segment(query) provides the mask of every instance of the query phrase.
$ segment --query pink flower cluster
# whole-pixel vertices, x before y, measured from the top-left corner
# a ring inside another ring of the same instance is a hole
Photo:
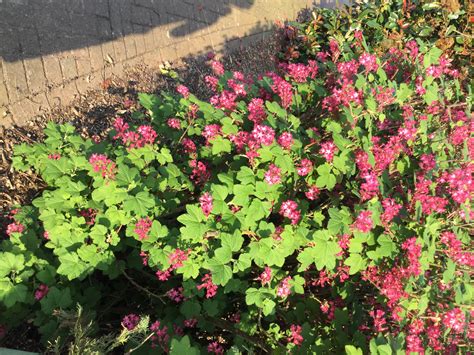
[[[248,110],[249,112],[248,119],[253,122],[257,125],[261,124],[265,119],[267,115],[264,106],[264,101],[260,98],[253,98],[248,105]]]
[[[314,78],[316,76],[318,69],[316,61],[310,60],[307,65],[300,63],[291,63],[287,66],[287,70],[289,74],[295,82],[302,83],[306,82],[308,77]]]
[[[177,303],[181,303],[184,299],[183,291],[184,291],[183,287],[177,287],[170,289],[166,294],[166,296],[171,300]]]
[[[338,150],[337,146],[332,141],[329,141],[321,143],[321,147],[319,152],[328,162],[332,162],[333,159],[335,154]]]
[[[290,327],[290,331],[291,333],[289,337],[288,338],[288,342],[298,346],[302,344],[304,339],[301,334],[302,330],[302,327],[299,325],[295,325],[293,323]]]
[[[448,248],[446,254],[453,260],[457,263],[461,265],[465,265],[470,267],[474,267],[474,254],[471,252],[463,250],[463,244],[457,237],[453,232],[446,231],[441,234],[440,241]]]
[[[129,314],[123,317],[122,324],[123,326],[130,331],[136,328],[136,327],[140,321],[140,317],[138,315],[134,314]]]
[[[148,238],[148,234],[152,226],[153,222],[149,217],[145,217],[147,218],[142,218],[138,220],[138,221],[135,225],[134,232],[138,235],[140,240],[142,240]]]
[[[314,186],[310,186],[308,190],[308,191],[305,192],[305,196],[310,200],[313,201],[317,199],[320,193],[320,191],[318,187]]]
[[[180,94],[185,98],[188,98],[190,94],[190,92],[188,88],[186,86],[182,85],[178,85],[176,89],[176,91]]]
[[[151,347],[154,348],[157,346],[157,342],[162,349],[165,353],[169,353],[169,341],[170,337],[168,333],[168,327],[164,324],[161,328],[161,322],[159,321],[155,321],[150,327],[150,329],[154,334],[151,339],[152,343]]]
[[[291,224],[295,225],[299,222],[301,215],[299,210],[298,209],[298,205],[295,201],[291,200],[288,200],[283,202],[280,208],[280,214],[284,217],[288,218],[291,220]]]
[[[211,124],[205,126],[203,132],[202,131],[202,136],[206,138],[207,143],[214,138],[215,138],[221,134],[221,129],[222,127],[218,124]]]
[[[264,270],[260,275],[257,280],[259,280],[263,286],[270,283],[270,282],[272,278],[272,272],[271,268],[267,266]]]
[[[210,193],[206,192],[199,198],[200,205],[203,212],[206,217],[208,217],[210,214],[212,210],[213,206],[213,199]]]
[[[136,131],[129,131],[129,125],[119,116],[114,123],[114,128],[117,134],[112,138],[116,140],[120,139],[124,145],[128,146],[131,149],[136,148],[140,148],[148,144],[153,144],[157,138],[157,134],[151,126],[147,125],[142,125],[138,127]]]
[[[260,145],[270,145],[273,143],[275,136],[275,132],[271,127],[264,125],[255,125],[253,130],[251,134],[256,143]]]
[[[289,132],[283,132],[278,138],[277,143],[283,148],[290,151],[294,141],[292,134]]]
[[[356,220],[353,225],[354,228],[362,232],[367,233],[373,228],[372,213],[371,211],[361,211],[356,219]]]
[[[287,108],[291,105],[293,97],[293,88],[291,84],[276,74],[274,73],[268,73],[269,77],[273,80],[273,84],[271,87],[274,93],[280,97],[282,106],[285,108]]]
[[[114,179],[116,171],[116,164],[105,155],[103,154],[98,154],[94,153],[89,159],[89,162],[92,166],[94,172],[100,173],[103,178],[110,179]]]
[[[236,104],[237,94],[233,92],[227,90],[223,90],[219,95],[214,95],[210,100],[211,104],[215,107],[219,109],[231,111],[234,111],[236,107],[237,103]]]
[[[366,71],[366,72],[377,71],[378,67],[377,60],[376,62],[377,57],[374,55],[365,52],[359,56],[359,63],[365,67]]]
[[[277,296],[281,298],[285,298],[289,296],[291,292],[291,285],[289,284],[292,279],[291,275],[287,277],[285,277],[280,283],[277,289]]]
[[[171,128],[176,129],[181,129],[181,120],[177,118],[169,118],[167,121],[167,125]]]
[[[193,167],[192,172],[190,176],[191,179],[195,184],[199,185],[203,184],[209,180],[211,176],[211,174],[206,164],[200,161],[198,161],[194,159],[189,162],[190,167]]]
[[[224,353],[224,348],[216,341],[214,341],[209,344],[207,348],[208,353],[212,353],[218,355],[223,355]]]
[[[397,203],[394,199],[390,198],[385,198],[382,202],[382,204],[384,211],[381,215],[381,220],[384,225],[388,225],[398,214],[402,207],[402,205]]]
[[[45,297],[48,293],[49,292],[49,288],[48,286],[44,284],[40,284],[38,288],[36,290],[34,294],[35,299],[38,301],[39,301]]]
[[[422,249],[421,245],[417,244],[417,237],[413,237],[402,243],[401,248],[406,251],[408,262],[408,266],[404,270],[407,274],[407,276],[411,275],[415,276],[419,276],[421,273],[421,265],[419,259],[421,256]]]
[[[466,320],[465,313],[459,308],[454,308],[444,314],[442,318],[442,322],[445,327],[452,330],[453,332],[458,333],[462,333],[466,325]]]
[[[199,290],[204,289],[202,288],[206,289],[206,298],[210,298],[214,297],[217,293],[218,286],[213,283],[211,274],[207,273],[209,274],[205,274],[201,280],[203,284],[198,285],[197,288]]]
[[[299,176],[305,176],[309,174],[313,168],[313,164],[310,160],[305,158],[301,160],[297,167],[297,172]]]
[[[277,165],[271,164],[266,172],[265,171],[264,177],[265,181],[270,185],[279,184],[281,181],[281,169],[276,166]]]
[[[25,227],[24,225],[20,223],[15,221],[15,222],[8,224],[6,231],[6,233],[9,237],[10,236],[14,233],[23,233],[25,229]]]

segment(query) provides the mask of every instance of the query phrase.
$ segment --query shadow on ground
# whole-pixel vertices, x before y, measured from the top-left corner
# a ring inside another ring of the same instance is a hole
[[[96,45],[132,34],[146,33],[157,27],[166,27],[171,38],[184,37],[214,24],[221,18],[230,15],[233,8],[250,9],[256,0],[203,0],[197,1],[167,0],[6,0],[0,0],[0,57],[9,62]]]

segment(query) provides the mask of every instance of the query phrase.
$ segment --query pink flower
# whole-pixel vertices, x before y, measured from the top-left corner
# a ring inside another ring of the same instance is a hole
[[[44,284],[40,284],[36,291],[34,295],[35,299],[39,301],[47,295],[49,291],[49,287],[48,286]]]
[[[278,139],[278,144],[283,148],[287,150],[291,150],[291,147],[293,143],[293,138],[291,133],[289,132],[283,132]]]
[[[214,341],[209,344],[207,348],[208,353],[212,353],[217,355],[221,355],[224,354],[224,348],[216,341]]]
[[[183,138],[181,142],[181,144],[183,147],[184,152],[189,154],[192,153],[196,152],[197,149],[195,144],[191,139],[187,138]]]
[[[215,75],[220,76],[222,76],[223,75],[225,71],[224,67],[222,63],[216,60],[213,60],[211,63],[211,67]]]
[[[14,233],[23,233],[24,229],[25,231],[25,226],[18,222],[15,222],[11,223],[7,226],[6,233],[9,237],[10,236]]]
[[[208,142],[212,139],[220,135],[221,131],[221,126],[217,124],[212,124],[204,127],[204,129],[202,133],[202,136],[204,136]]]
[[[280,97],[283,108],[288,108],[292,102],[293,93],[293,89],[292,85],[274,73],[269,74],[273,81],[273,85],[271,87],[274,93]]]
[[[260,98],[253,98],[249,104],[248,105],[248,110],[249,112],[248,119],[252,121],[257,125],[262,123],[265,119],[267,114],[266,113],[264,106],[264,101]]]
[[[171,271],[172,270],[168,269],[163,271],[162,270],[158,270],[156,273],[157,278],[161,281],[167,281],[171,275]]]
[[[138,221],[135,225],[134,232],[138,235],[140,240],[142,240],[148,238],[148,234],[152,226],[153,221],[148,217],[144,218],[142,218],[138,220]]]
[[[184,98],[188,98],[190,94],[190,92],[188,88],[186,86],[182,85],[178,85],[177,89],[176,87],[177,92],[183,96]]]
[[[465,313],[459,308],[454,308],[444,314],[442,318],[442,322],[445,327],[448,328],[452,329],[453,332],[458,333],[462,333],[466,324],[466,322]]]
[[[211,174],[208,169],[206,164],[200,161],[195,160],[191,160],[189,163],[190,167],[193,167],[192,172],[190,177],[193,182],[199,185],[203,184],[210,179],[211,175]]]
[[[375,71],[378,69],[378,65],[376,61],[376,56],[368,53],[363,53],[359,58],[359,63],[364,66],[367,72]]]
[[[305,192],[305,196],[310,200],[312,201],[317,199],[319,195],[320,191],[318,187],[314,186],[310,186],[308,190],[308,191]]]
[[[298,206],[296,202],[292,200],[288,200],[283,202],[280,208],[280,214],[285,217],[290,219],[291,220],[291,224],[297,224],[301,216],[300,217],[300,212],[297,210]]]
[[[209,75],[205,77],[205,81],[208,86],[212,91],[216,92],[218,87],[219,79],[214,76],[209,76]]]
[[[115,175],[115,171],[116,167],[115,163],[108,159],[106,155],[100,154],[95,154],[95,153],[90,157],[89,162],[92,166],[94,172],[99,172],[102,176],[104,178],[110,179],[114,179]]]
[[[183,291],[184,291],[183,287],[177,287],[169,290],[166,294],[167,297],[171,300],[177,303],[179,303],[183,301],[184,299]]]
[[[181,121],[177,118],[169,118],[167,121],[167,125],[171,128],[176,129],[180,129],[181,127]]]
[[[288,338],[288,342],[293,343],[293,344],[298,346],[302,344],[304,339],[301,335],[302,329],[303,328],[299,325],[295,325],[293,323],[290,327],[291,334]]]
[[[236,104],[237,95],[233,92],[226,90],[224,90],[220,95],[216,95],[211,98],[210,101],[213,106],[217,108],[230,111],[234,111]]]
[[[53,160],[59,160],[61,157],[61,155],[57,153],[53,153],[55,154],[50,154],[48,155],[48,159]]]
[[[272,272],[271,268],[267,266],[257,279],[261,281],[262,286],[266,285],[264,284],[269,284],[272,278]]]
[[[371,211],[361,211],[353,225],[356,229],[362,232],[366,233],[370,231],[373,228],[372,213]]]
[[[185,319],[183,323],[185,327],[190,328],[194,328],[197,324],[198,323],[197,319],[193,318],[189,318],[191,319]]]
[[[415,236],[403,242],[401,248],[407,252],[408,266],[404,271],[411,275],[417,276],[421,274],[421,266],[419,260],[421,256],[422,249],[421,245],[417,244],[417,240]]]
[[[310,74],[311,70],[309,67],[301,63],[290,63],[288,66],[288,72],[295,82],[302,83],[306,82],[307,79]]]
[[[129,314],[125,316],[124,317],[122,321],[122,325],[126,328],[131,331],[132,330],[137,326],[140,320],[140,318],[138,315],[134,314]]]
[[[303,176],[305,176],[309,174],[313,167],[313,163],[308,159],[302,159],[298,166],[297,167],[297,171],[298,175]]]
[[[321,148],[319,152],[328,162],[331,162],[333,159],[334,155],[337,151],[338,149],[336,145],[332,141],[329,141],[321,143]]]
[[[276,166],[277,165],[271,164],[268,169],[265,173],[265,180],[268,184],[272,185],[277,184],[281,182],[281,169]]]
[[[277,289],[277,296],[283,298],[285,298],[290,295],[291,291],[291,287],[289,283],[292,279],[292,277],[290,276],[288,276],[281,281]]]
[[[190,252],[190,250],[186,251],[184,251],[178,248],[172,253],[168,256],[168,261],[171,266],[170,266],[169,270],[171,271],[179,268],[183,266],[183,262],[187,260]]]
[[[227,82],[228,87],[234,92],[237,96],[244,97],[248,94],[247,93],[245,89],[245,85],[241,83],[237,83],[234,79],[229,79]]]
[[[392,221],[398,214],[402,207],[402,205],[397,203],[394,199],[390,198],[386,198],[382,201],[382,205],[384,209],[384,211],[381,217],[382,222],[386,225]]]
[[[208,217],[210,214],[212,210],[213,206],[213,200],[212,195],[207,192],[206,192],[199,198],[201,208],[206,217]]]
[[[255,125],[253,130],[252,133],[252,137],[258,144],[267,145],[267,146],[272,144],[274,140],[275,134],[274,130],[270,127],[265,125]]]
[[[205,274],[201,280],[203,283],[197,286],[197,289],[200,290],[203,288],[207,289],[206,290],[206,298],[211,298],[215,296],[217,292],[218,286],[213,283],[211,274],[207,273],[209,274]]]
[[[420,166],[422,170],[427,171],[432,170],[435,168],[436,164],[436,160],[434,155],[432,154],[422,154],[420,158]]]

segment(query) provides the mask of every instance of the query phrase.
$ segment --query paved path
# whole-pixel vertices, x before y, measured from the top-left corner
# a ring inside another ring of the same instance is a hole
[[[256,39],[268,33],[275,20],[293,18],[301,8],[313,5],[314,0],[0,0],[0,125],[24,124],[31,117],[56,105],[66,105],[78,95],[92,88],[98,88],[101,82],[112,74],[120,74],[125,66],[143,63],[154,66],[165,60],[172,61],[185,56],[203,53],[211,49],[217,51]]]

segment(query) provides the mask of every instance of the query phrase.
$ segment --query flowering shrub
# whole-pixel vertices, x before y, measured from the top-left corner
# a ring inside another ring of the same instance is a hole
[[[422,353],[427,349],[450,352],[467,347],[473,336],[470,277],[474,264],[469,235],[472,230],[474,183],[474,127],[466,87],[441,49],[414,40],[378,56],[364,45],[364,33],[360,33],[361,42],[347,43],[335,39],[307,63],[281,64],[282,73],[271,73],[256,80],[239,73],[227,73],[219,62],[212,62],[215,75],[205,80],[216,92],[210,103],[198,99],[182,85],[177,93],[158,96],[142,94],[139,99],[150,120],[131,124],[118,117],[109,138],[97,143],[79,136],[71,125],[48,125],[45,143],[17,146],[13,163],[17,170],[33,170],[42,176],[48,187],[29,205],[14,212],[0,251],[0,321],[7,326],[31,317],[47,341],[65,333],[52,311],[75,309],[77,303],[92,312],[100,328],[113,323],[122,333],[145,329],[142,341],[132,337],[122,343],[129,349],[140,347],[174,353],[206,351],[217,354],[255,350],[355,354]]]

